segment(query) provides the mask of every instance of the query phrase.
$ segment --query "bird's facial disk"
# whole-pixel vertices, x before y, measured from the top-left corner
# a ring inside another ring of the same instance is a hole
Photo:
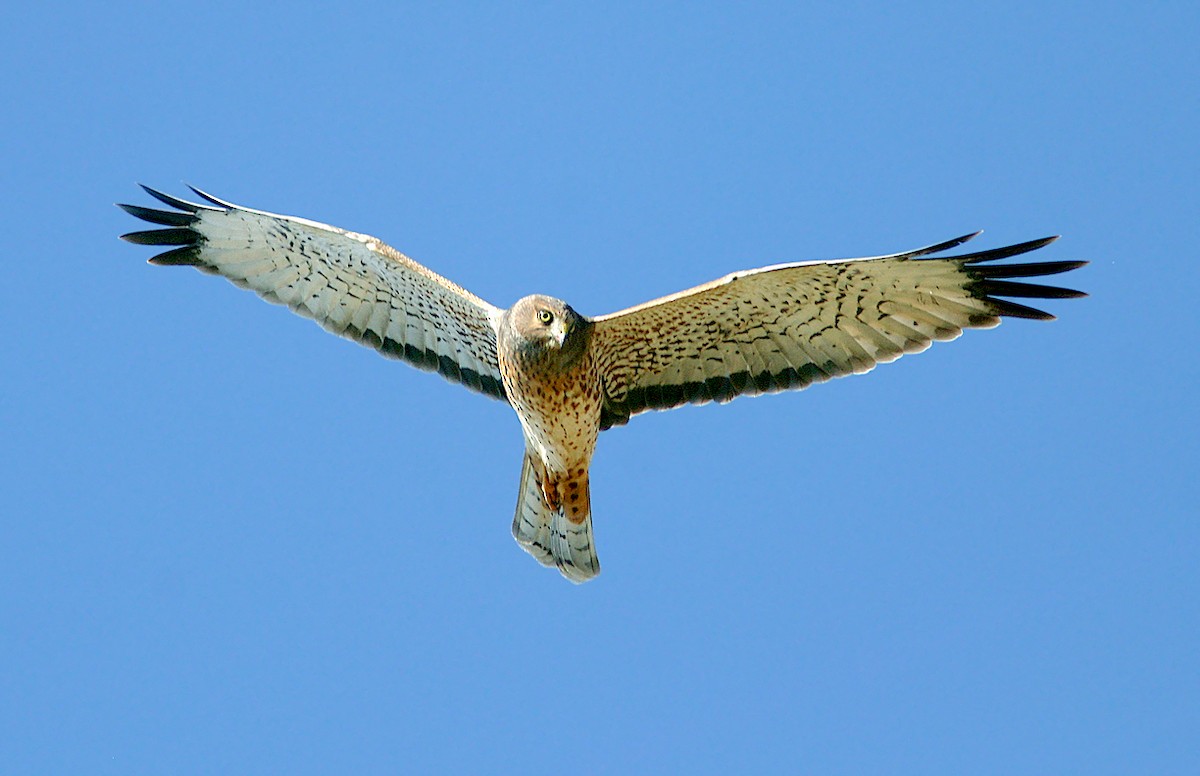
[[[546,296],[536,295],[523,298],[508,313],[508,330],[513,338],[512,342],[529,357],[540,359],[548,357],[561,366],[569,365],[584,351],[587,342],[588,322],[563,301]]]
[[[534,330],[541,339],[545,339],[553,346],[561,349],[571,331],[572,322],[569,316],[562,310],[555,310],[545,306],[537,305],[534,312]]]

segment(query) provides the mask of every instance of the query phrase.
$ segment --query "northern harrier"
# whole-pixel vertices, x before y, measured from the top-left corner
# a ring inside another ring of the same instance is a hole
[[[975,233],[920,249],[880,257],[784,264],[739,273],[613,314],[588,319],[559,299],[528,295],[507,310],[497,308],[376,239],[312,221],[243,208],[193,189],[206,203],[192,203],[146,188],[149,194],[174,210],[119,205],[131,215],[166,228],[124,234],[125,241],[172,248],[149,259],[153,265],[186,265],[217,274],[320,323],[324,328],[513,405],[523,428],[526,447],[512,532],[519,544],[545,566],[555,566],[572,582],[584,582],[600,572],[592,534],[588,472],[598,433],[644,411],[801,388],[839,376],[858,373],[960,335],[963,329],[995,327],[1003,316],[1050,320],[1048,313],[999,298],[1071,298],[1082,292],[1010,280],[1068,272],[1086,261],[989,264],[1046,246],[1054,237],[952,257],[928,258],[967,242]]]

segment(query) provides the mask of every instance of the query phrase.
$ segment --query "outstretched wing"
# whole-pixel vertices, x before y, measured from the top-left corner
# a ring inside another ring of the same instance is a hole
[[[983,264],[1036,250],[1057,239],[1053,237],[981,252],[943,258],[920,258],[959,246],[977,233],[925,248],[888,256],[835,261],[788,264],[735,273],[707,284],[594,320],[593,343],[606,385],[602,429],[624,423],[636,412],[800,388],[838,376],[867,372],[875,366],[927,348],[933,340],[953,340],[967,328],[991,328],[1004,316],[1051,320],[1053,315],[996,297],[1061,298],[1085,296],[1079,291],[1008,280],[1061,273],[1083,266],[1086,262],[1068,261],[999,265]]]
[[[400,359],[497,398],[506,399],[498,366],[495,326],[500,310],[374,238],[303,219],[273,214],[233,205],[194,189],[208,204],[191,203],[143,186],[150,195],[176,210],[160,210],[124,204],[118,206],[138,218],[167,228],[122,234],[129,243],[174,247],[149,259],[152,264],[193,266],[205,272],[216,273],[274,303],[284,304],[299,314],[313,318],[327,330],[370,346],[387,356]]]

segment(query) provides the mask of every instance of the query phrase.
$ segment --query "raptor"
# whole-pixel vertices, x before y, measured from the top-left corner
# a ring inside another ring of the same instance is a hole
[[[520,420],[526,444],[512,534],[528,553],[575,583],[589,580],[600,572],[593,534],[588,471],[600,431],[626,423],[636,413],[806,387],[839,376],[863,373],[906,354],[923,351],[935,340],[953,340],[966,329],[995,327],[1003,317],[1051,320],[1053,315],[1011,300],[1081,297],[1079,291],[1013,280],[1064,273],[1084,265],[1083,261],[995,263],[1053,243],[1053,237],[977,252],[941,255],[975,237],[978,232],[915,250],[876,257],[781,264],[731,274],[711,282],[608,315],[586,317],[561,300],[541,295],[526,296],[507,309],[496,307],[374,238],[316,222],[237,206],[193,188],[202,202],[191,202],[143,187],[169,210],[122,204],[127,213],[161,227],[122,235],[129,242],[168,248],[150,259],[151,264],[191,266],[220,276],[320,323],[324,328],[511,405]]]

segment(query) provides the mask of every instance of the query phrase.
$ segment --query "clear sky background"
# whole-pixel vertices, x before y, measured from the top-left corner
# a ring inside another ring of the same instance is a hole
[[[1200,773],[1200,524],[1196,502],[1196,436],[1200,15],[1195,3],[736,4],[185,4],[27,4],[0,29],[4,335],[0,351],[0,772],[101,774],[469,772],[473,773]],[[151,204],[135,180],[181,195],[185,180],[233,201],[374,234],[502,307],[531,291],[554,294],[594,316],[748,267],[906,250],[984,227],[980,248],[1062,233],[1037,259],[1093,261],[1062,283],[1090,291],[1089,300],[1046,302],[1059,322],[1010,321],[861,376],[789,394],[650,415],[601,436],[591,476],[602,577],[579,588],[533,562],[509,537],[523,442],[510,409],[348,342],[211,276],[146,266],[151,251],[115,239],[140,226],[111,203]]]

